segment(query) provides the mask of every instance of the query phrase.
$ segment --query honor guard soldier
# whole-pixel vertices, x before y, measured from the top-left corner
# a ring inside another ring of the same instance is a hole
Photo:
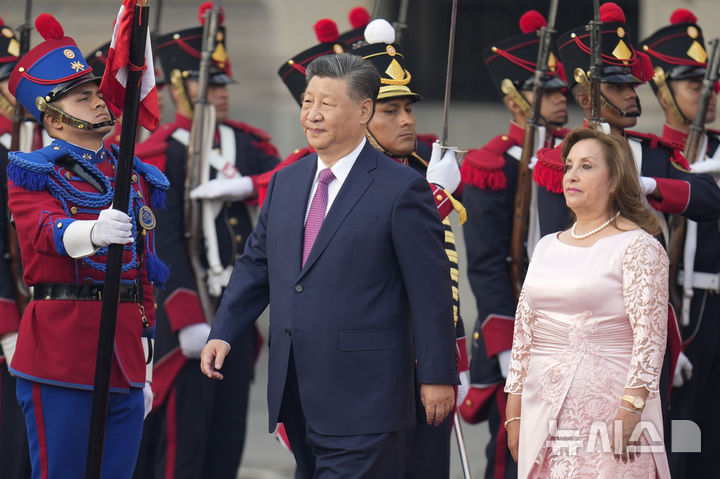
[[[496,43],[483,52],[483,58],[500,95],[512,116],[508,133],[497,136],[479,150],[470,150],[463,163],[462,172],[464,185],[463,202],[468,212],[468,221],[464,227],[468,264],[468,275],[478,308],[478,315],[473,336],[470,368],[471,390],[460,406],[460,413],[467,422],[476,423],[488,420],[491,436],[486,448],[488,463],[485,474],[486,478],[513,477],[517,476],[517,467],[506,447],[506,434],[504,429],[506,396],[503,387],[508,368],[516,306],[507,258],[513,227],[513,215],[519,163],[522,151],[525,126],[532,114],[533,88],[539,44],[538,30],[547,24],[544,17],[532,9],[520,18],[519,25],[522,33]],[[541,105],[540,146],[551,146],[560,141],[566,130],[560,128],[567,120],[565,91],[567,87],[561,66],[552,50],[548,58],[547,73],[542,79],[544,89]],[[528,228],[528,243],[534,243],[529,239],[537,234],[537,228]],[[530,219],[537,217],[537,210],[533,201],[530,207]]]
[[[407,71],[405,58],[395,40],[395,31],[391,24],[383,19],[376,19],[369,23],[365,30],[365,45],[355,48],[351,53],[361,56],[372,63],[380,74],[381,83],[374,115],[368,125],[366,135],[369,142],[379,151],[411,168],[427,179],[433,192],[445,230],[445,248],[451,265],[450,272],[453,290],[453,318],[447,318],[455,325],[458,366],[462,384],[457,396],[464,397],[469,381],[464,327],[459,313],[458,270],[458,260],[453,233],[448,215],[455,208],[464,222],[464,207],[453,196],[460,184],[460,173],[454,148],[443,150],[435,135],[416,135],[415,118],[412,111],[414,103],[423,98],[411,89],[411,74]],[[402,445],[409,454],[406,471],[397,476],[409,478],[448,478],[450,471],[450,438],[454,419],[451,414],[438,426],[428,425],[418,396],[417,405],[418,411],[422,412],[411,444]]]
[[[200,303],[184,236],[184,207],[187,152],[193,114],[192,105],[197,95],[203,32],[203,25],[162,35],[156,39],[155,51],[166,78],[170,79],[170,92],[176,107],[175,122],[160,126],[142,146],[143,151],[156,151],[150,160],[169,177],[168,208],[158,215],[157,247],[164,261],[171,265],[173,273],[166,286],[157,296],[157,366],[155,370],[156,412],[149,418],[136,477],[209,478],[236,478],[244,446],[249,387],[253,374],[253,366],[259,344],[257,333],[251,328],[232,346],[233,352],[226,365],[229,381],[212,382],[202,375],[198,360],[210,329]],[[203,286],[218,300],[226,285],[235,260],[243,252],[245,240],[253,227],[249,207],[255,200],[254,182],[257,175],[270,170],[278,164],[277,152],[266,133],[247,124],[228,119],[229,101],[228,84],[233,82],[227,51],[226,33],[221,14],[213,54],[206,100],[214,106],[217,126],[211,128],[213,150],[209,152],[211,180],[191,192],[192,197],[208,201],[214,215],[215,242],[200,242],[206,246],[196,259],[206,266],[212,249],[219,257],[222,273]],[[208,442],[211,433],[220,434],[227,439],[220,445]],[[212,2],[207,2],[199,8],[198,16],[203,22],[205,9],[212,8]]]
[[[684,253],[679,260],[683,263],[677,278],[679,294],[683,302],[680,314],[680,322],[685,354],[681,354],[675,369],[670,414],[672,420],[692,420],[700,429],[702,449],[698,454],[687,454],[670,451],[669,460],[673,478],[710,477],[717,463],[713,453],[720,450],[720,443],[712,432],[720,423],[720,414],[707,399],[720,397],[720,321],[720,301],[718,279],[720,268],[720,231],[716,220],[696,222],[686,221]],[[662,138],[684,151],[690,125],[698,114],[703,80],[708,66],[708,58],[701,29],[694,14],[686,9],[678,9],[671,15],[670,24],[660,29],[638,44],[652,59],[655,73],[650,84],[666,116]],[[687,158],[693,171],[713,174],[716,180],[720,177],[720,132],[707,129],[705,133],[706,147],[700,144],[697,158]],[[703,123],[711,123],[715,120],[717,95],[713,92]]]
[[[103,477],[131,478],[140,443],[143,419],[152,398],[146,368],[151,349],[148,343],[154,323],[153,284],[160,285],[167,279],[168,270],[155,254],[153,229],[155,222],[152,208],[162,207],[168,182],[158,169],[135,159],[128,212],[112,209],[117,152],[105,149],[102,140],[115,122],[98,89],[99,78],[95,77],[72,38],[65,36],[61,25],[51,16],[43,13],[34,24],[45,40],[21,58],[10,76],[9,91],[55,139],[51,145],[31,153],[10,152],[8,169],[9,207],[15,220],[23,262],[25,283],[33,289],[33,298],[22,316],[16,350],[9,369],[17,378],[17,397],[25,414],[33,477],[84,477],[103,286],[109,244],[125,244],[110,384],[107,427],[103,461]]]
[[[11,479],[19,479],[31,476],[28,452],[28,447],[23,415],[15,396],[16,380],[8,373],[8,367],[15,349],[20,319],[13,285],[16,279],[13,275],[9,261],[8,239],[9,217],[6,199],[7,186],[6,171],[8,151],[11,147],[12,127],[12,119],[15,107],[15,99],[8,90],[8,80],[18,60],[20,45],[12,30],[0,18],[0,180],[3,197],[0,206],[0,290],[0,472],[2,476]]]

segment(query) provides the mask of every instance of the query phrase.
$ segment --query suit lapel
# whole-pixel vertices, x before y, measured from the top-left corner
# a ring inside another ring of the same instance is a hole
[[[288,230],[291,233],[288,239],[289,258],[293,260],[293,268],[298,275],[301,270],[304,229],[304,220],[310,193],[317,168],[317,154],[314,154],[306,160],[301,171],[293,182],[289,196],[288,194],[289,202],[287,208],[283,207],[287,212]]]
[[[370,185],[375,180],[369,173],[377,164],[376,151],[367,141],[365,146],[361,152],[331,206],[313,245],[305,265],[301,272],[300,277],[310,268],[326,247],[345,218]]]

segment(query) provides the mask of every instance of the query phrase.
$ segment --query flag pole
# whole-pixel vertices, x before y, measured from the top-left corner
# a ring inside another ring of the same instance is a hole
[[[108,251],[105,282],[103,291],[91,417],[85,479],[101,479],[102,459],[106,425],[109,394],[110,373],[113,356],[121,271],[125,245],[111,244]],[[140,82],[145,69],[139,68],[128,68],[119,154],[117,166],[113,208],[123,212],[128,212],[132,170],[140,100]],[[148,26],[148,13],[149,9],[147,0],[138,0],[134,7],[133,25],[130,37],[129,60],[131,65],[144,66],[144,57]]]

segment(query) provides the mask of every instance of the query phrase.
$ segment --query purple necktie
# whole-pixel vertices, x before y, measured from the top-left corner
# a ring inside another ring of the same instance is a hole
[[[324,168],[319,174],[317,187],[313,197],[306,221],[304,232],[304,237],[302,265],[304,267],[318,233],[323,223],[326,212],[328,200],[328,184],[336,178],[330,168]]]

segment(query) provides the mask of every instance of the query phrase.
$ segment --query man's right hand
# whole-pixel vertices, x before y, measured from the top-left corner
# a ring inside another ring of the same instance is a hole
[[[200,364],[202,372],[211,379],[223,380],[223,376],[219,371],[222,367],[224,360],[230,351],[230,346],[224,341],[216,339],[209,340],[202,351],[200,359]]]

